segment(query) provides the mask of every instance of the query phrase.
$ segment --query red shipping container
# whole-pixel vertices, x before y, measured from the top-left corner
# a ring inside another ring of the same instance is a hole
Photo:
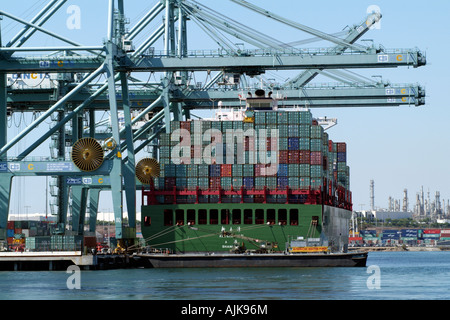
[[[231,177],[232,175],[232,165],[230,164],[222,164],[221,167],[221,176],[224,177]]]
[[[15,222],[13,221],[8,221],[7,224],[7,229],[14,229],[15,226]]]
[[[166,177],[165,180],[165,189],[168,190],[172,190],[176,185],[176,178],[172,177]]]
[[[289,163],[288,152],[289,151],[287,151],[282,150],[278,152],[279,156],[278,163],[283,164],[287,164]]]
[[[337,152],[344,152],[348,151],[346,149],[346,143],[337,143]]]
[[[299,151],[299,162],[297,163],[304,164],[310,164],[311,158],[310,153],[312,152],[308,151],[303,150]]]
[[[299,155],[300,151],[296,150],[290,150],[292,151],[288,151],[288,160],[289,164],[298,164],[299,162]]]
[[[12,244],[14,239],[13,237],[7,237],[7,244]]]
[[[189,131],[190,132],[191,127],[191,123],[187,121],[181,121],[180,124],[180,129],[185,129]]]
[[[323,161],[322,152],[315,151],[310,153],[310,164],[315,165],[322,165],[322,159]]]
[[[96,247],[96,237],[94,236],[85,236],[84,239],[84,246],[87,247],[91,247],[89,248]]]
[[[21,228],[19,229],[20,228],[15,228],[14,231],[15,234],[21,234],[22,233],[22,229]]]
[[[334,144],[332,140],[329,140],[328,142],[329,152],[332,152],[333,150],[333,144]]]
[[[441,230],[439,229],[425,229],[424,232],[424,234],[440,234],[441,232]]]
[[[218,190],[220,188],[221,184],[221,178],[219,177],[212,177],[210,178],[209,179],[209,185],[211,190]]]

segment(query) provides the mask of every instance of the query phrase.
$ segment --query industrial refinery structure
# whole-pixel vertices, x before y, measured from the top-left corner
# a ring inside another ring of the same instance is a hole
[[[429,189],[425,195],[423,185],[421,188],[416,194],[414,203],[410,202],[408,195],[408,188],[403,190],[403,199],[396,199],[390,196],[389,195],[388,204],[386,208],[375,207],[375,184],[374,180],[370,180],[370,210],[361,210],[360,215],[371,219],[375,219],[383,221],[387,219],[402,219],[411,218],[418,221],[426,219],[430,219],[434,222],[443,223],[450,222],[450,200],[441,199],[440,191],[435,191],[433,198]]]

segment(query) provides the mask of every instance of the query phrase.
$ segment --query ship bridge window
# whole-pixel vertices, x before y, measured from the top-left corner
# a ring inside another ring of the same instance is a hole
[[[245,209],[244,212],[244,224],[252,224],[253,222],[253,210],[251,209]]]
[[[229,224],[230,215],[230,211],[227,209],[222,209],[221,212],[221,224]]]
[[[276,213],[275,209],[268,209],[267,212],[267,223],[270,224],[275,224],[276,217]]]
[[[201,210],[198,210],[198,224],[207,224],[207,210],[203,209],[199,209]]]
[[[232,212],[233,225],[234,224],[241,224],[242,218],[242,214],[240,209],[234,209]]]
[[[194,225],[196,221],[195,220],[196,210],[192,209],[188,209],[190,210],[187,210],[187,221],[188,225]]]
[[[175,211],[176,219],[176,224],[179,225],[184,225],[184,210],[177,210]]]
[[[287,223],[287,210],[285,209],[279,209],[278,212],[278,223],[281,225],[286,225]]]
[[[290,225],[298,225],[298,209],[290,209]]]
[[[164,212],[164,226],[172,226],[173,224],[173,210],[167,209],[165,209]]]
[[[210,224],[218,224],[218,210],[216,209],[211,209],[210,212]]]
[[[264,210],[262,209],[256,209],[255,212],[255,224],[264,224]]]

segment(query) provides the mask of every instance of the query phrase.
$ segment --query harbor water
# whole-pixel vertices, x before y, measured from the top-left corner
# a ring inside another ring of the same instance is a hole
[[[366,268],[290,268],[272,269],[268,268],[256,269],[247,268],[231,269],[139,269],[69,272],[63,271],[33,272],[0,272],[0,300],[182,300],[365,300],[450,300],[450,252],[370,252]],[[78,280],[79,288],[74,287]]]

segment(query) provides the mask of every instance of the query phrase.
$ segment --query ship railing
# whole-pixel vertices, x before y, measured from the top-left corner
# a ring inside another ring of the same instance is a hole
[[[146,189],[142,187],[142,205],[173,204],[188,203],[187,200],[182,198],[189,198],[191,203],[196,204],[206,202],[200,200],[205,196],[215,196],[215,203],[229,203],[229,199],[235,197],[232,202],[241,203],[247,203],[250,196],[258,196],[260,203],[272,203],[274,199],[270,196],[285,196],[275,202],[277,203],[296,204],[326,205],[338,207],[351,210],[351,193],[340,186],[337,190],[338,197],[331,195],[330,192],[322,192],[322,190],[327,190],[321,187],[315,188],[310,187],[307,189],[292,189],[288,187],[285,189],[270,189],[265,186],[262,190],[241,188],[236,190],[232,188],[228,191],[220,187],[216,189],[201,189],[197,186],[194,190],[180,189],[175,186],[171,189],[167,190],[155,190],[154,188]],[[165,200],[161,201],[160,196]]]

